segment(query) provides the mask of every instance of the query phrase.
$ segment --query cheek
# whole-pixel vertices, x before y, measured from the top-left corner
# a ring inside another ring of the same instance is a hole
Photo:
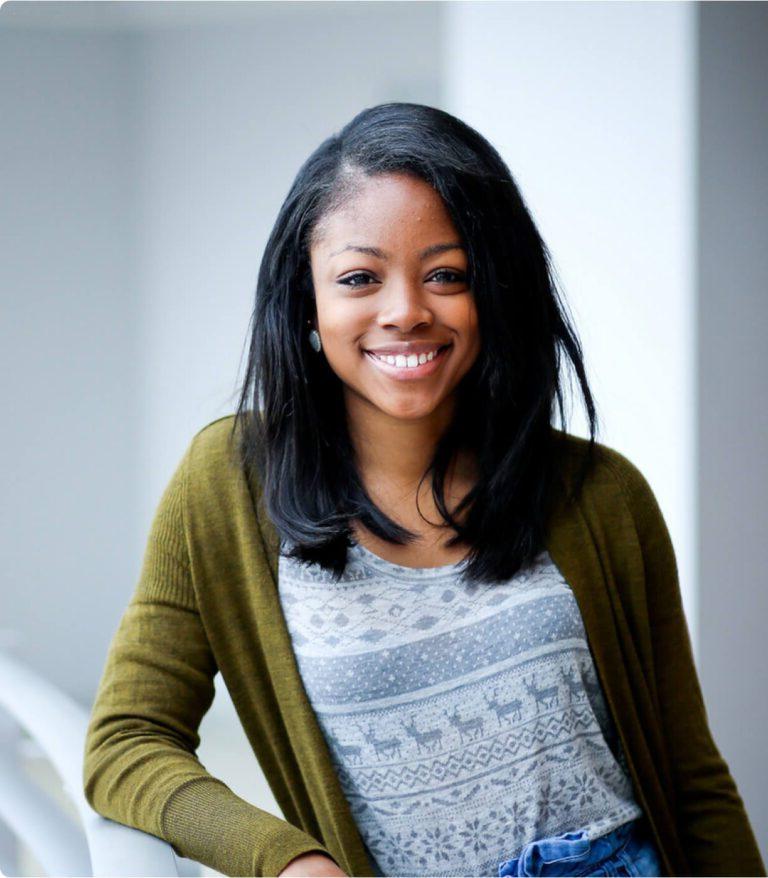
[[[454,299],[450,302],[450,307],[445,314],[445,321],[463,336],[464,342],[468,346],[478,343],[478,317],[474,297],[467,296]]]
[[[364,332],[364,327],[360,327],[357,323],[353,323],[338,321],[331,321],[320,325],[320,331],[326,351],[338,360],[346,360],[356,357],[361,351],[360,340]]]
[[[318,312],[318,324],[326,357],[336,373],[344,373],[358,368],[360,358],[363,354],[360,342],[370,322],[360,308],[351,308],[339,305],[334,307]]]
[[[479,330],[479,320],[474,299],[467,299],[457,310],[455,317],[456,321],[453,325],[460,334],[462,340],[461,347],[461,354],[457,361],[458,368],[462,375],[472,367],[479,355],[481,348]]]
[[[371,338],[372,327],[376,327],[377,310],[372,296],[369,303],[360,300],[343,302],[338,300],[318,314],[318,321],[322,338],[328,338],[328,347],[332,348],[336,361],[350,363],[364,356],[362,348],[364,341]]]

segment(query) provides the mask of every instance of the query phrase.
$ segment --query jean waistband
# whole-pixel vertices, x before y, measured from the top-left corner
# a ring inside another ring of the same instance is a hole
[[[585,866],[589,865],[590,860],[598,861],[603,860],[621,847],[638,822],[634,820],[621,825],[609,833],[591,841],[583,829],[534,841],[524,846],[517,856],[499,864],[498,871],[499,878],[506,876],[541,876],[544,864],[564,863],[562,869],[547,869],[547,875],[566,874],[571,868],[571,864],[581,862]]]

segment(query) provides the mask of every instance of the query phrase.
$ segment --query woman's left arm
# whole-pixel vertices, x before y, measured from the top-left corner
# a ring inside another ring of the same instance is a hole
[[[712,736],[694,658],[680,590],[676,560],[669,532],[657,501],[647,481],[637,468],[624,457],[619,474],[634,517],[645,565],[648,609],[653,642],[655,672],[663,729],[669,752],[677,799],[678,830],[694,876],[766,876],[766,870],[746,810],[731,773]]]

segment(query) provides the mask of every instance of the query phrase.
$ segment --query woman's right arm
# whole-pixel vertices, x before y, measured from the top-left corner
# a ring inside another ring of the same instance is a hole
[[[162,495],[151,527],[138,583],[113,637],[92,710],[85,743],[83,783],[86,798],[95,811],[108,818],[167,840],[178,855],[192,859],[227,875],[276,876],[303,854],[322,854],[332,869],[335,862],[324,846],[301,829],[237,796],[225,783],[211,775],[196,757],[199,724],[213,701],[216,666],[198,610],[192,582],[182,512],[184,475],[189,455],[189,448]],[[343,875],[341,871],[324,874]]]

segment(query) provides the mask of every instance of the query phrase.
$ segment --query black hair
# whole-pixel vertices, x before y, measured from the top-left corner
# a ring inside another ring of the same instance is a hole
[[[279,211],[261,262],[250,329],[250,348],[233,429],[240,427],[239,458],[247,472],[258,480],[264,508],[282,540],[281,553],[305,563],[318,563],[339,579],[345,568],[355,518],[379,538],[402,545],[416,536],[383,513],[371,500],[355,467],[340,378],[308,342],[309,323],[316,316],[309,249],[320,221],[348,198],[362,178],[389,173],[410,173],[431,185],[441,197],[468,251],[468,284],[475,298],[481,342],[478,358],[457,386],[453,421],[440,438],[424,478],[432,472],[432,491],[438,511],[457,534],[448,543],[469,546],[462,574],[466,581],[497,582],[510,578],[545,548],[547,523],[555,492],[564,489],[558,451],[566,423],[560,372],[562,350],[575,369],[588,415],[590,439],[572,499],[576,498],[592,461],[597,425],[595,405],[587,382],[580,343],[559,294],[550,256],[510,171],[494,147],[474,129],[443,110],[414,103],[390,102],[364,109],[338,132],[324,140],[302,165]],[[470,449],[476,456],[479,478],[452,516],[444,503],[445,475],[458,449]],[[562,430],[553,427],[556,402]]]

